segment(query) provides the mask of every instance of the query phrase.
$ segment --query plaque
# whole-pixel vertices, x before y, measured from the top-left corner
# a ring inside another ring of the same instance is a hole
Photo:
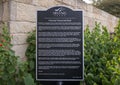
[[[60,6],[56,6],[58,7],[53,7],[45,11],[37,11],[37,31],[36,38],[37,36],[36,45],[36,80],[41,81],[80,81],[84,79],[84,71],[83,67],[84,67],[83,48],[83,11],[78,10],[74,11],[71,9],[66,7]]]

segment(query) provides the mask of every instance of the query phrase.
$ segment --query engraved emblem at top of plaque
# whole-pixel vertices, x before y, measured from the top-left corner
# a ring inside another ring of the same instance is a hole
[[[61,7],[58,7],[60,8],[56,8],[53,12],[53,15],[56,16],[66,16],[67,15],[67,11],[66,13],[65,8]]]

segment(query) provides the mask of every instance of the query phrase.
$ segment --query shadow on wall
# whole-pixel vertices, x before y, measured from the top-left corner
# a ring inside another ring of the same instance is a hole
[[[3,5],[2,0],[0,0],[0,25],[1,23],[1,22],[3,14]]]

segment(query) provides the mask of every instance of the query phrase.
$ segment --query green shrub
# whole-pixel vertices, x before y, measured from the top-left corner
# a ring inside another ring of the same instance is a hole
[[[85,79],[86,85],[116,85],[115,83],[117,82],[120,77],[120,36],[119,38],[120,32],[120,22],[119,24],[116,28],[115,31],[115,35],[109,35],[111,34],[107,31],[106,27],[103,26],[101,30],[100,28],[100,24],[95,23],[97,24],[96,25],[94,29],[93,29],[91,33],[88,26],[86,30],[85,31],[84,36],[85,40],[84,47],[85,48],[84,52],[85,56]],[[117,85],[119,85],[118,83]]]
[[[32,78],[31,73],[30,75],[27,71],[27,64],[28,66],[27,62],[21,62],[18,56],[15,56],[15,54],[13,50],[11,49],[12,45],[11,42],[11,38],[10,34],[6,25],[4,23],[3,29],[2,27],[2,32],[0,34],[0,85],[34,85],[34,80]]]
[[[15,54],[13,50],[11,49],[12,45],[11,42],[11,38],[6,26],[4,24],[2,32],[0,35],[0,85],[15,85],[15,82],[13,81],[16,81],[17,75],[17,71],[16,67],[17,63],[17,56],[15,56]]]
[[[101,30],[100,28],[100,24],[98,24],[96,23],[95,27],[90,33],[89,27],[87,27],[84,33],[84,48],[85,68],[85,72],[84,77],[85,75],[85,81],[86,85],[119,85],[120,77],[120,21],[119,23],[115,30],[115,35],[109,35],[111,34],[107,31],[106,27],[103,26]],[[36,40],[35,35],[36,37],[36,33],[34,30],[29,36],[27,40],[27,41],[29,44],[29,45],[26,51],[26,55],[28,59],[28,70],[32,75],[35,79],[35,58],[36,54],[35,50],[36,44]]]

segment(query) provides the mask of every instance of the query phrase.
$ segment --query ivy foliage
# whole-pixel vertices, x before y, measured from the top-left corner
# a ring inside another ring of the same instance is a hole
[[[35,79],[35,66],[36,52],[36,39],[35,35],[36,37],[36,32],[34,31],[30,33],[28,37],[27,41],[29,44],[28,49],[27,47],[26,53],[28,65],[28,72],[30,72]]]
[[[35,76],[35,71],[36,65],[35,67],[36,53],[36,32],[34,29],[34,31],[29,33],[29,35],[27,39],[27,43],[29,44],[25,54],[27,57],[28,68],[27,66],[28,70],[27,68],[28,73],[30,73],[31,74],[33,79],[37,78]],[[35,85],[42,85],[38,82],[34,81],[35,83]]]

